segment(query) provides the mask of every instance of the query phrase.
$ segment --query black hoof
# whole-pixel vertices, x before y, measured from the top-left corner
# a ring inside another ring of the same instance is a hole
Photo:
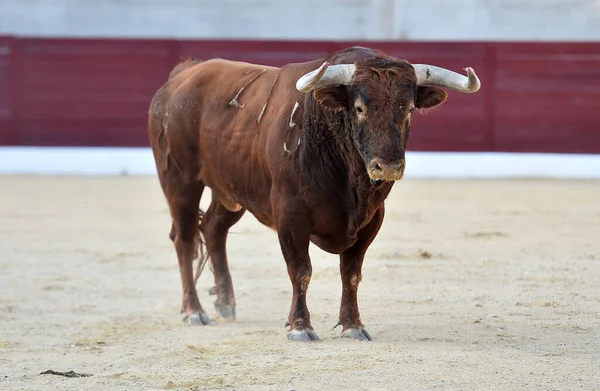
[[[288,332],[288,340],[303,342],[320,341],[320,339],[314,330],[310,330],[306,329],[304,330],[292,330]]]
[[[236,318],[236,310],[235,305],[231,305],[221,304],[216,301],[214,303],[215,309],[219,312],[222,317],[228,320],[235,320]]]
[[[215,295],[217,294],[216,287],[217,286],[215,286],[211,287],[208,291],[208,294],[211,295]]]
[[[362,328],[364,329],[348,329],[343,332],[342,335],[343,338],[351,338],[363,341],[372,341],[373,339],[366,329]]]
[[[187,322],[190,325],[197,326],[208,325],[211,323],[210,319],[206,313],[204,312],[199,312],[201,313],[189,314],[191,315],[186,315],[183,320]]]

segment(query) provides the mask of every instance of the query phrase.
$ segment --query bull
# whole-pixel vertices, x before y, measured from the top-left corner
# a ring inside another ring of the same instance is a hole
[[[148,114],[148,131],[159,180],[172,217],[170,236],[177,254],[183,291],[182,311],[190,325],[206,325],[210,320],[198,299],[193,261],[201,257],[199,271],[208,257],[214,274],[215,307],[224,318],[236,319],[236,303],[226,250],[228,231],[248,211],[261,223],[276,231],[293,290],[287,326],[289,339],[299,341],[320,340],[312,326],[306,300],[312,269],[309,251],[310,242],[329,253],[339,254],[342,289],[338,325],[342,325],[342,336],[365,340],[373,339],[361,321],[357,296],[365,254],[384,221],[385,201],[395,182],[403,178],[406,165],[405,157],[413,112],[440,106],[448,97],[445,88],[465,93],[477,92],[481,83],[472,68],[465,68],[466,76],[432,65],[411,63],[369,48],[351,47],[318,60],[275,67],[218,59],[205,61],[187,60],[177,65],[153,97]],[[206,211],[200,210],[199,203],[206,186],[212,191],[212,201]]]

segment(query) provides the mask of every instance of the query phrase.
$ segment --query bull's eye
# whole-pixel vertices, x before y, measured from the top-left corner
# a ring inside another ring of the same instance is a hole
[[[366,119],[366,108],[362,100],[360,99],[355,100],[354,108],[358,120],[362,121]]]

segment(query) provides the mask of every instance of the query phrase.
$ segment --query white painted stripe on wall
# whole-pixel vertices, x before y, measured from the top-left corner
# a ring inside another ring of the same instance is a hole
[[[102,147],[0,147],[0,174],[68,175],[147,175],[156,173],[152,152],[150,148],[124,148]]]
[[[407,162],[406,177],[411,178],[557,178],[600,179],[600,155],[563,154],[461,152],[407,152]],[[58,147],[0,147],[0,174],[19,175],[156,175],[155,165],[150,148]]]
[[[407,162],[406,175],[414,177],[459,178],[566,178],[589,179],[595,179],[600,178],[600,155],[568,154],[518,153],[483,153],[478,152],[468,153],[442,152],[413,152],[406,155]]]

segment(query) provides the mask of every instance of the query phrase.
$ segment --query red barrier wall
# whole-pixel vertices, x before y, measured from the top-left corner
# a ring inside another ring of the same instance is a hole
[[[459,71],[466,66],[473,66],[482,80],[482,90],[474,95],[450,92],[448,102],[424,116],[417,115],[413,120],[410,149],[436,151],[512,151],[582,153],[600,153],[600,43],[506,43],[422,42],[296,42],[123,40],[31,39],[0,37],[0,145],[75,146],[147,146],[146,123],[148,105],[154,92],[165,80],[172,67],[182,58],[193,57],[204,59],[219,57],[275,65],[314,59],[354,44],[378,48],[388,53],[415,63],[431,63]]]

